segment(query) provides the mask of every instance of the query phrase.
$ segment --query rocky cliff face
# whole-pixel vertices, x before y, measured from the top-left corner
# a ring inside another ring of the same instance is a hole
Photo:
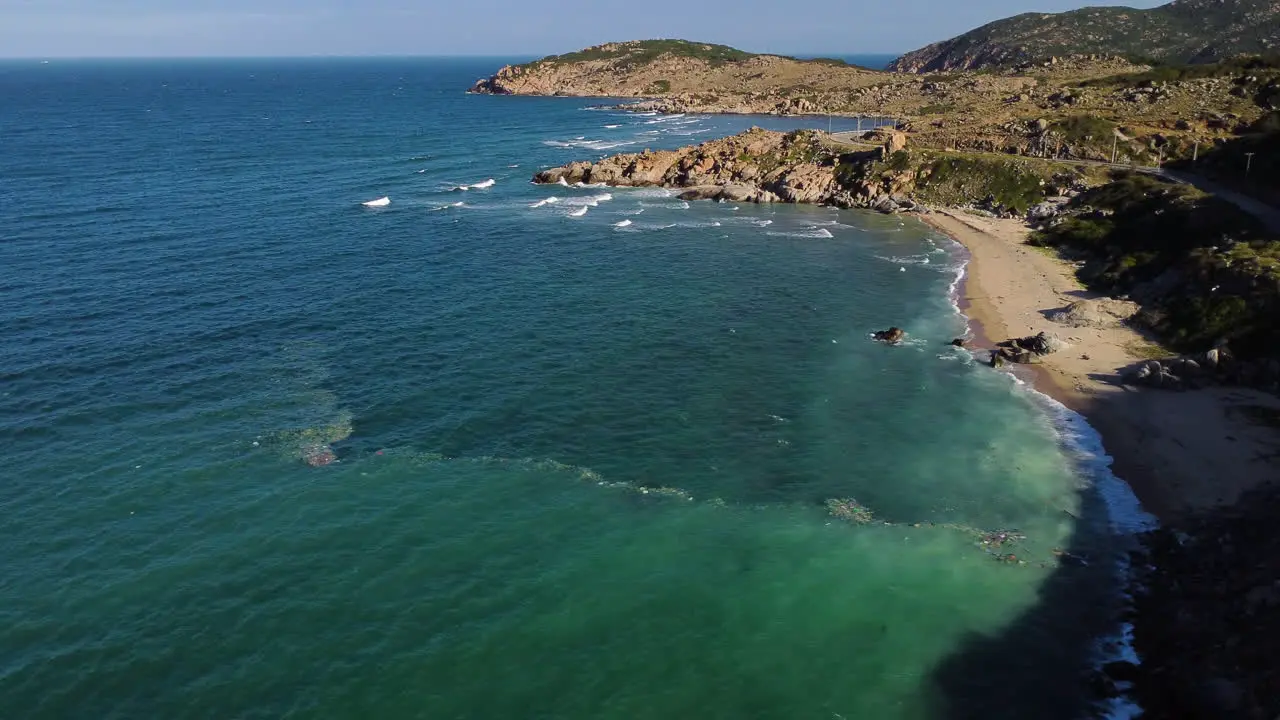
[[[539,183],[603,183],[613,186],[658,186],[685,189],[685,199],[722,199],[738,202],[824,203],[834,200],[840,188],[836,180],[834,156],[822,147],[813,133],[801,132],[785,134],[754,128],[739,135],[675,150],[616,155],[595,163],[581,162],[540,172],[533,179]]]
[[[1011,158],[907,151],[907,135],[885,128],[869,134],[858,147],[830,145],[818,133],[803,131],[784,134],[754,128],[739,135],[670,151],[649,151],[611,156],[596,162],[579,162],[539,172],[532,180],[544,184],[602,183],[612,186],[656,186],[681,189],[683,199],[714,199],[735,202],[777,202],[827,204],[849,208],[870,208],[885,212],[921,209],[920,203],[976,207],[999,214],[1021,216],[1046,197],[1070,191],[1078,177],[1062,175],[1063,168]]]
[[[1280,42],[1280,3],[1273,0],[1179,0],[1147,11],[1121,7],[1091,7],[1059,14],[1029,13],[991,23],[957,37],[905,54],[890,66],[895,71],[917,73],[1011,65],[1056,56],[1076,54],[1109,54],[1144,57],[1181,62],[1207,62],[1243,54],[1258,54],[1272,51]]]

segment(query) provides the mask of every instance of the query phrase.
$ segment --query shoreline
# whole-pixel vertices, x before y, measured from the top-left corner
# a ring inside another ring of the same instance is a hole
[[[1128,326],[1074,327],[1051,322],[1044,314],[1083,299],[1103,298],[1082,288],[1070,263],[1024,243],[1030,228],[1020,221],[972,217],[953,210],[937,210],[920,220],[963,246],[968,254],[956,301],[966,320],[974,348],[992,348],[996,340],[1048,331],[1066,339],[1071,346],[1035,365],[1018,366],[1018,373],[1034,389],[1083,417],[1099,436],[1113,475],[1130,488],[1144,510],[1165,524],[1187,515],[1228,507],[1249,491],[1272,484],[1280,474],[1272,463],[1254,461],[1275,449],[1274,431],[1250,423],[1240,407],[1256,406],[1280,409],[1280,398],[1244,388],[1224,387],[1185,392],[1140,389],[1119,385],[1119,371],[1144,359],[1139,349],[1151,347],[1148,339]]]
[[[713,116],[744,117],[754,116],[776,118],[839,118],[853,120],[859,119],[886,118],[899,119],[891,114],[859,113],[835,111],[829,112],[791,112],[785,113],[762,111],[741,111],[721,109],[687,109],[667,112],[647,109],[630,109],[623,106],[634,103],[662,101],[664,97],[653,97],[601,95],[579,95],[508,93],[479,92],[469,89],[464,91],[465,95],[514,98],[552,98],[570,100],[620,100],[620,104],[615,106],[605,105],[589,105],[583,110],[623,112],[639,114],[652,112],[658,114],[697,114]]]

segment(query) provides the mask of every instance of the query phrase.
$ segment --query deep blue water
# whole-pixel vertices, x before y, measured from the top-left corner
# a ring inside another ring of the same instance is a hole
[[[537,168],[622,150],[678,146],[760,125],[787,130],[827,119],[633,115],[585,109],[593,100],[466,96],[462,90],[497,66],[474,59],[12,63],[0,65],[0,329],[0,444],[6,456],[0,494],[0,704],[7,717],[833,718],[1076,717],[1084,704],[1079,672],[1093,660],[1093,636],[1107,631],[1109,525],[1094,482],[1100,461],[1045,402],[946,343],[966,328],[950,299],[964,256],[918,222],[822,208],[685,203],[662,191],[531,186]],[[977,545],[976,532],[1015,529],[1028,537],[1015,550],[1024,564],[999,562]],[[876,516],[867,526],[832,516],[826,501],[854,498]],[[1091,569],[1058,569],[1053,550],[1069,547],[1100,559]],[[912,340],[896,348],[869,342],[868,331],[902,325]],[[332,450],[339,461],[318,468],[303,461]]]

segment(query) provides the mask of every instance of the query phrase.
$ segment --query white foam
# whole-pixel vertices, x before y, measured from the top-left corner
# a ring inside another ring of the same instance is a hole
[[[653,120],[648,121],[644,124],[653,124],[670,122],[685,117],[685,114],[675,114],[670,116],[659,117]]]
[[[580,137],[570,141],[544,140],[543,144],[551,147],[564,148],[582,148],[594,150],[606,150],[639,144],[640,140],[589,140],[584,137]]]
[[[614,224],[614,227],[621,228],[628,227],[632,225],[632,221],[628,219],[629,220],[623,220],[619,222]]]
[[[569,186],[568,182],[566,181],[564,177],[560,177],[557,181],[557,183],[556,184],[567,187]]]
[[[1060,444],[1079,476],[1088,480],[1106,507],[1108,526],[1120,544],[1158,526],[1158,520],[1145,510],[1129,485],[1115,475],[1112,470],[1113,459],[1106,453],[1101,436],[1082,415],[1071,410],[1049,396],[1037,390],[1011,372],[1009,376],[1021,391],[1027,392],[1046,414],[1057,435]],[[1142,663],[1133,646],[1133,625],[1121,621],[1112,635],[1098,638],[1094,652],[1094,661],[1097,668],[1116,660],[1137,664]],[[1135,720],[1143,715],[1142,709],[1129,698],[1122,696],[1105,701],[1100,709],[1106,720]],[[959,307],[959,288],[967,272],[968,250],[950,238],[943,238],[950,243],[949,251],[960,256],[961,263],[954,270],[955,276],[947,290],[955,314],[963,316]],[[1113,569],[1116,585],[1124,591],[1131,569],[1127,554],[1117,548]]]
[[[389,206],[392,203],[389,197],[384,196],[380,198],[362,203],[363,206],[373,208],[377,208]]]
[[[486,180],[472,184],[465,184],[454,187],[453,190],[458,191],[468,191],[474,189],[486,189],[496,185],[496,180],[491,178]]]
[[[922,254],[921,255],[899,256],[894,256],[886,257],[876,255],[877,258],[894,264],[903,265],[926,265],[930,263],[930,259],[928,255]]]
[[[825,239],[834,237],[830,231],[825,228],[816,228],[812,229],[795,231],[766,232],[767,236],[813,239]]]
[[[615,124],[612,124],[603,126],[607,129],[615,129],[621,127],[621,125]]]
[[[465,207],[465,203],[460,201],[453,203],[439,206],[432,208],[432,212],[438,211],[442,211],[447,210],[452,208]]]
[[[567,214],[571,217],[581,217],[586,215],[588,211],[588,207],[584,205],[584,206]]]
[[[618,187],[614,189],[624,191],[629,197],[640,198],[667,198],[673,195],[673,191],[663,188],[652,188],[654,187],[638,188]]]
[[[603,194],[566,199],[564,204],[578,206],[596,207],[602,202],[608,202],[614,198],[611,194],[605,193]]]
[[[559,202],[559,198],[555,196],[551,196],[530,205],[531,208],[537,208],[542,207],[549,204],[554,204]]]

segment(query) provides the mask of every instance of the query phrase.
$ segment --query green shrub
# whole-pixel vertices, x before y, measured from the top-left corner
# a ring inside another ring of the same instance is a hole
[[[646,94],[666,94],[670,92],[670,80],[661,79],[653,82],[647,90]]]
[[[1200,350],[1222,338],[1230,339],[1237,350],[1250,354],[1274,354],[1280,350],[1280,324],[1273,319],[1280,310],[1280,246],[1255,219],[1228,203],[1187,186],[1168,183],[1143,174],[1118,175],[1113,182],[1086,192],[1071,201],[1074,214],[1033,235],[1031,243],[1053,247],[1088,260],[1079,273],[1082,281],[1099,291],[1145,298],[1152,327],[1172,347],[1182,350]],[[1147,283],[1159,278],[1162,295],[1149,296]]]
[[[1074,143],[1101,140],[1105,140],[1109,148],[1117,124],[1105,119],[1091,115],[1075,115],[1057,121],[1051,124],[1051,128],[1055,130],[1065,139]]]
[[[665,54],[681,57],[688,57],[703,60],[714,66],[751,59],[756,55],[727,46],[673,39],[658,39],[615,44],[611,47],[599,46],[565,54],[549,56],[532,64],[547,63],[562,64],[589,61],[617,59],[616,67],[623,68],[648,64]]]

